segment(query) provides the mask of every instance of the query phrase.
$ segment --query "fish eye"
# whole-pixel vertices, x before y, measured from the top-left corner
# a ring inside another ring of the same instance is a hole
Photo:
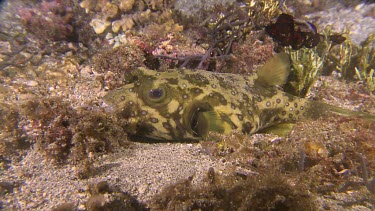
[[[144,101],[147,105],[152,106],[161,107],[166,105],[170,102],[172,98],[168,95],[170,95],[168,87],[163,84],[162,84],[159,86],[146,88],[142,90],[142,94],[141,96]]]
[[[159,88],[155,88],[157,89],[151,89],[149,92],[149,97],[152,99],[158,99],[162,97],[163,97],[164,93],[163,89]]]

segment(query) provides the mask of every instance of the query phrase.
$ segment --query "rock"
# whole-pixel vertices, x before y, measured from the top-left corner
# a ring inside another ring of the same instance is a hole
[[[122,0],[120,4],[120,10],[124,12],[130,12],[128,11],[132,10],[133,6],[134,6],[135,0]]]
[[[111,3],[107,3],[103,9],[102,10],[103,13],[105,17],[110,18],[114,18],[118,13],[118,9],[117,5]]]
[[[90,23],[90,24],[93,28],[96,34],[100,34],[104,32],[107,28],[107,27],[111,25],[111,22],[103,20],[97,19],[93,19]]]

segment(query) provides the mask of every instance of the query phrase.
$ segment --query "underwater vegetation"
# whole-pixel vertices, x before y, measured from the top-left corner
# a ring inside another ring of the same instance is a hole
[[[123,192],[118,188],[112,187],[105,181],[103,181],[96,183],[92,183],[88,185],[88,191],[91,196],[86,203],[87,211],[111,210],[147,210],[144,205],[140,203],[133,197],[127,193]]]
[[[20,8],[18,13],[22,22],[30,33],[35,34],[42,37],[38,38],[47,42],[65,40],[72,38],[74,32],[74,28],[72,24],[74,14],[71,8],[66,5],[64,1],[43,1],[39,4],[38,4],[32,8]]]
[[[234,4],[229,4],[229,6],[218,6],[214,7],[214,13],[210,13],[208,18],[205,19],[200,25],[205,27],[200,27],[201,32],[196,44],[203,47],[205,49],[204,53],[183,56],[155,55],[155,57],[164,60],[168,60],[177,61],[177,64],[173,63],[173,66],[169,66],[168,68],[177,68],[204,69],[219,72],[232,72],[237,71],[233,68],[229,67],[234,64],[232,55],[237,53],[233,51],[233,47],[238,43],[242,43],[247,39],[249,34],[253,31],[258,31],[260,27],[271,21],[280,11],[278,7],[279,3],[276,1],[271,0],[263,1],[250,1]],[[188,29],[191,26],[187,25]]]
[[[146,60],[144,52],[139,48],[135,46],[120,46],[116,48],[103,49],[103,51],[93,56],[92,61],[94,68],[98,73],[102,75],[101,81],[103,88],[111,90],[117,88],[122,85],[125,80],[127,74],[143,64]]]
[[[102,182],[92,183],[88,184],[87,191],[90,196],[86,203],[86,210],[90,211],[115,210],[147,210],[144,205],[140,203],[133,197],[127,193],[123,192],[118,188],[112,187],[105,181],[100,181]],[[71,203],[62,203],[50,209],[53,211],[63,211],[76,210],[75,204]]]
[[[178,67],[181,68],[188,67],[192,68],[203,69],[203,65],[206,63],[207,68],[215,68],[215,64],[210,61],[211,58],[219,59],[228,56],[232,53],[232,45],[236,42],[245,39],[246,34],[249,32],[250,24],[250,18],[248,15],[246,10],[240,9],[233,9],[232,11],[228,10],[226,14],[216,22],[211,24],[210,31],[206,41],[208,41],[209,46],[204,55],[198,56],[200,55],[181,58],[177,58],[179,61]],[[195,67],[188,63],[197,63],[199,64]],[[201,39],[200,42],[204,42]]]
[[[356,74],[361,81],[366,85],[367,90],[370,94],[374,94],[373,93],[375,89],[375,78],[374,69],[372,69],[367,73],[364,71],[360,71],[357,67],[355,68]]]
[[[1,168],[5,170],[10,162],[10,158],[12,154],[22,155],[21,149],[26,149],[30,146],[26,138],[26,134],[18,124],[20,120],[21,116],[18,111],[18,109],[12,106],[10,107],[6,104],[0,104],[0,123],[0,129],[1,131],[0,136],[1,140],[0,149],[0,155],[1,153],[0,160]]]
[[[287,83],[284,87],[286,91],[293,94],[297,96],[304,97],[308,94],[310,89],[315,83],[322,74],[323,71],[325,58],[328,56],[329,52],[335,43],[331,39],[331,31],[328,26],[323,32],[324,35],[318,35],[319,42],[315,43],[314,46],[309,46],[312,48],[301,48],[297,50],[293,49],[289,47],[284,50],[290,55],[291,62],[291,73]]]
[[[342,200],[343,207],[350,208],[352,203],[362,205],[371,209],[374,207],[373,176],[373,161],[366,165],[366,161],[374,160],[373,138],[375,134],[372,129],[374,124],[362,120],[336,116],[325,120],[321,119],[302,123],[294,129],[290,136],[285,138],[269,135],[246,136],[240,133],[225,135],[212,132],[202,144],[206,153],[226,164],[227,168],[218,172],[213,169],[208,169],[206,179],[199,185],[192,184],[192,177],[167,187],[155,197],[151,209],[201,209],[214,210],[222,208],[234,208],[238,210],[268,210],[313,209],[325,209],[333,206],[329,200]],[[347,130],[352,127],[361,128],[359,131]],[[325,200],[319,199],[320,194],[325,195]],[[366,152],[366,156],[357,152]],[[264,143],[265,138],[270,141]],[[351,200],[349,195],[355,196]]]
[[[27,31],[28,35],[38,46],[42,51],[50,47],[64,49],[58,45],[64,42],[80,43],[88,47],[95,47],[95,39],[97,38],[95,35],[86,23],[92,16],[83,16],[84,13],[73,0],[61,1],[56,0],[48,1],[29,2],[20,0],[18,2],[19,6],[13,11],[19,18],[19,22],[23,27]],[[18,34],[24,34],[21,30]]]
[[[96,111],[88,111],[84,109],[77,110],[64,101],[60,98],[55,97],[35,100],[31,100],[21,106],[17,112],[9,112],[9,110],[4,108],[0,111],[4,112],[2,128],[2,136],[3,140],[0,145],[2,156],[1,160],[3,169],[7,168],[7,163],[12,157],[21,156],[22,151],[33,145],[38,150],[44,153],[47,160],[57,164],[63,164],[72,163],[78,166],[77,177],[88,177],[90,169],[90,164],[94,158],[104,153],[113,152],[122,147],[127,147],[129,143],[126,138],[126,135],[121,127],[122,123],[114,123],[117,121],[111,117]],[[16,115],[22,116],[22,119]]]
[[[355,79],[361,81],[366,88],[368,94],[374,94],[374,80],[373,82],[374,75],[373,71],[375,63],[375,52],[374,48],[375,36],[371,35],[358,46],[354,45],[350,39],[346,39],[343,43],[338,46],[339,47],[334,49],[327,55],[327,59],[325,62],[327,65],[326,71],[332,71],[333,68],[338,74],[339,78],[348,81],[353,80],[353,78],[358,77]],[[349,32],[345,30],[344,34],[348,37]]]
[[[321,36],[317,31],[316,27],[312,23],[306,22],[299,22],[295,21],[293,16],[283,13],[277,18],[276,23],[272,24],[266,26],[265,31],[278,42],[281,46],[291,46],[293,50],[297,50],[303,47],[310,48],[315,47],[320,41]]]
[[[151,207],[154,210],[192,210],[196,209],[207,210],[227,210],[231,209],[238,210],[270,210],[309,209],[317,209],[313,202],[314,200],[306,190],[303,190],[303,184],[296,184],[293,186],[286,181],[290,178],[277,172],[261,172],[260,175],[252,175],[247,178],[233,175],[226,177],[221,177],[211,168],[207,173],[207,178],[204,184],[198,188],[191,184],[191,178],[165,188],[161,193],[156,196]]]
[[[375,93],[375,72],[374,74],[375,66],[375,34],[371,34],[361,45],[360,50],[358,54],[357,55],[359,62],[358,66],[355,67],[355,72],[359,80],[362,81],[367,89],[368,93],[373,94]]]
[[[302,97],[306,96],[309,92],[310,88],[313,86],[320,76],[330,74],[334,71],[337,73],[339,78],[346,80],[351,80],[356,76],[366,86],[368,94],[372,94],[374,90],[373,75],[372,67],[374,66],[374,36],[370,35],[360,46],[353,45],[349,35],[350,33],[347,28],[342,34],[334,33],[329,25],[323,30],[322,34],[318,33],[316,28],[312,23],[306,22],[296,22],[292,16],[283,13],[278,17],[277,22],[266,26],[265,30],[278,44],[278,51],[283,51],[289,54],[292,62],[292,70],[288,82],[284,87],[286,91],[294,95]]]
[[[347,38],[339,34],[332,32],[329,26],[324,29],[322,34],[318,33],[316,26],[310,22],[295,20],[293,16],[283,13],[276,19],[278,20],[274,23],[266,26],[265,31],[276,41],[279,46],[277,46],[278,50],[287,52],[290,56],[292,70],[288,82],[284,87],[286,91],[296,96],[305,97],[318,78],[322,75],[324,64],[324,62],[330,51],[335,45],[339,45],[344,42]]]

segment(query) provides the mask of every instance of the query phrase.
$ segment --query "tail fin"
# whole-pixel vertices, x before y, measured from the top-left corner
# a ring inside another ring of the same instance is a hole
[[[312,117],[317,117],[315,118],[327,116],[327,114],[336,114],[341,116],[350,117],[357,117],[373,122],[375,122],[375,115],[365,112],[358,111],[354,111],[334,106],[321,102],[318,102],[314,101],[311,106],[309,115]]]

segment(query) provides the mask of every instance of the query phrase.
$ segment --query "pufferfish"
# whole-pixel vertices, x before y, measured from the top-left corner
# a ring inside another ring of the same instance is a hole
[[[351,111],[302,98],[295,97],[280,90],[277,85],[281,85],[286,82],[290,69],[289,55],[280,52],[259,69],[256,74],[246,76],[226,73],[216,73],[202,70],[172,69],[160,72],[144,68],[138,68],[126,76],[127,84],[120,88],[111,91],[104,97],[104,101],[114,107],[119,118],[126,118],[126,132],[130,134],[160,140],[196,140],[206,137],[210,131],[227,134],[235,130],[241,131],[246,134],[252,134],[277,124],[292,122],[305,118],[318,117],[330,112],[346,115],[363,117],[375,121],[374,117],[367,113]]]

